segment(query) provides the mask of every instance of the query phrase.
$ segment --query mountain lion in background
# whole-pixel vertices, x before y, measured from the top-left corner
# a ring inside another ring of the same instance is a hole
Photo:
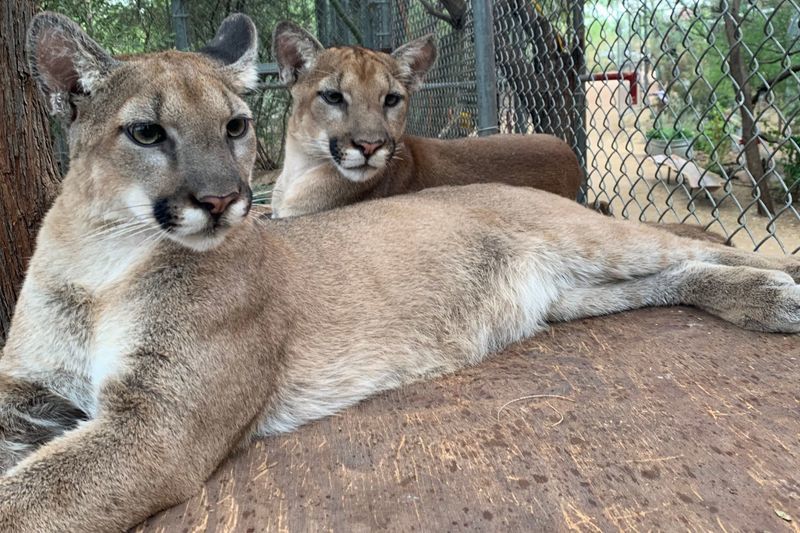
[[[310,33],[290,22],[281,22],[273,32],[273,54],[279,64],[281,80],[289,86],[293,102],[287,130],[283,169],[274,187],[271,205],[274,219],[316,213],[370,199],[392,196],[438,186],[490,182],[532,187],[576,200],[583,175],[576,157],[567,143],[551,135],[494,135],[486,137],[445,140],[417,137],[404,134],[410,99],[435,61],[437,53],[434,37],[430,35],[410,42],[394,51],[391,55],[358,47],[336,47],[325,49]],[[677,235],[723,243],[723,238],[694,224],[651,224]]]
[[[29,61],[34,74],[53,111],[69,120],[71,166],[60,194],[43,222],[0,362],[0,524],[2,532],[110,531],[128,528],[156,511],[189,498],[230,453],[256,437],[287,431],[347,407],[372,394],[478,363],[492,352],[545,328],[547,323],[654,305],[692,304],[748,329],[793,333],[800,332],[800,259],[774,258],[677,237],[645,226],[598,215],[567,199],[532,189],[489,184],[441,188],[363,203],[307,217],[273,221],[250,213],[250,178],[257,148],[250,111],[239,95],[255,83],[257,30],[246,15],[230,15],[201,53],[170,51],[114,60],[70,20],[48,12],[33,19],[28,36]],[[415,51],[400,60],[408,66],[418,59]],[[391,84],[411,83],[401,76]]]
[[[284,167],[276,182],[272,197],[272,211],[275,218],[316,213],[368,199],[380,198],[442,185],[461,185],[484,182],[495,182],[533,187],[575,200],[580,187],[582,173],[572,150],[565,142],[551,135],[495,135],[487,137],[444,140],[404,135],[409,100],[436,59],[437,51],[433,34],[414,40],[395,50],[391,55],[359,47],[337,47],[326,49],[309,33],[291,22],[281,22],[273,33],[273,54],[280,67],[280,78],[291,90],[293,105],[287,128]]]

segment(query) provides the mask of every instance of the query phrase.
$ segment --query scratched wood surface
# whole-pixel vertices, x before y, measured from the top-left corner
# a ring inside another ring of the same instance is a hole
[[[239,532],[284,531],[449,531],[634,530],[800,531],[800,337],[756,334],[739,330],[692,308],[646,310],[561,325],[458,374],[378,396],[337,416],[311,424],[292,434],[262,441],[225,463],[197,496],[146,521],[136,532],[184,531]],[[513,403],[498,411],[506,402],[527,395],[557,395],[571,400],[543,396]],[[782,520],[775,510],[790,514],[795,522]]]

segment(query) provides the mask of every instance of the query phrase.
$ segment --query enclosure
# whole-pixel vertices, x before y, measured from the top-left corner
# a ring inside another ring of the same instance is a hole
[[[800,344],[797,336],[748,332],[694,308],[654,308],[558,324],[510,347],[480,365],[437,379],[387,392],[293,432],[258,441],[225,461],[190,500],[150,517],[133,531],[417,531],[796,530],[800,509],[800,397]],[[262,87],[248,97],[256,117],[259,140],[257,179],[265,187],[280,167],[289,98],[270,56],[270,31],[280,19],[296,20],[328,44],[358,44],[388,50],[431,31],[439,37],[440,60],[413,101],[409,132],[443,138],[509,133],[552,132],[572,145],[586,174],[579,201],[617,216],[650,221],[697,223],[728,237],[737,246],[769,254],[800,254],[800,137],[793,128],[800,111],[800,6],[793,1],[672,2],[651,0],[609,2],[498,0],[194,0],[45,0],[37,5],[70,15],[114,54],[123,54],[171,48],[196,49],[212,37],[221,20],[234,10],[251,14],[260,30]],[[61,171],[69,165],[63,132],[53,123]]]
[[[289,96],[277,81],[269,53],[269,31],[280,19],[289,18],[309,28],[325,45],[356,44],[387,50],[427,33],[437,34],[441,57],[414,101],[408,127],[409,133],[445,138],[496,133],[552,133],[571,143],[587,175],[581,202],[610,209],[616,216],[651,221],[696,223],[729,238],[737,246],[772,253],[800,252],[800,138],[793,128],[800,110],[800,66],[794,61],[800,51],[800,7],[790,0],[672,2],[652,0],[625,0],[619,2],[564,0],[450,0],[437,2],[425,0],[210,1],[141,1],[120,3],[47,1],[44,6],[75,16],[98,39],[118,54],[173,46],[195,48],[210,38],[225,12],[242,11],[252,15],[261,31],[264,88],[250,98],[258,120],[261,144],[259,164],[264,172],[279,167]],[[61,161],[66,164],[62,140]]]

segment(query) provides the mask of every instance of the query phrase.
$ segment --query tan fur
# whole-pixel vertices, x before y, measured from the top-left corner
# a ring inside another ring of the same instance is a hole
[[[322,48],[310,35],[293,25],[285,23],[275,31],[275,55],[288,61],[296,60],[298,47],[310,51],[298,74],[284,78],[291,86],[293,105],[288,124],[284,169],[278,178],[272,198],[273,216],[277,218],[319,212],[365,200],[406,193],[437,186],[492,182],[534,187],[574,200],[578,194],[582,173],[574,153],[564,141],[549,135],[501,135],[453,140],[428,139],[404,134],[408,104],[416,86],[432,61],[426,62],[410,82],[403,66],[403,49],[422,50],[425,44],[433,46],[426,38],[408,44],[393,55],[355,47]],[[345,149],[353,150],[358,139],[380,139],[385,141],[385,154],[378,153],[379,163],[352,170],[334,160],[334,155]],[[319,93],[333,89],[345,96],[346,105],[329,105]],[[402,102],[388,109],[381,104],[388,93],[402,94]],[[338,150],[330,147],[334,141]]]
[[[176,204],[183,218],[167,230],[154,214],[164,193],[173,198],[218,184],[215,175],[181,174],[175,165],[157,165],[148,147],[134,147],[118,131],[119,114],[130,100],[147,99],[143,113],[160,99],[145,90],[153,83],[172,95],[161,116],[175,141],[176,161],[203,158],[203,151],[230,151],[234,168],[251,168],[256,147],[246,138],[238,150],[221,129],[242,103],[236,96],[229,102],[230,71],[200,55],[171,52],[117,65],[94,82],[94,92],[82,98],[72,127],[73,163],[62,193],[43,224],[0,364],[0,471],[0,530],[7,532],[109,531],[126,529],[156,511],[193,495],[226,456],[255,437],[286,430],[350,406],[371,394],[474,364],[510,343],[540,331],[547,323],[653,305],[693,304],[744,327],[765,331],[800,332],[800,262],[795,258],[770,258],[678,237],[638,224],[610,219],[563,198],[531,189],[489,184],[437,188],[288,220],[233,216],[222,226],[191,238],[173,235],[205,208]],[[72,44],[86,37],[64,19],[48,14],[36,19],[30,36],[35,46],[51,30],[64,31]],[[119,196],[136,184],[149,205],[125,207]],[[158,171],[166,185],[139,186]],[[202,138],[201,146],[181,140]],[[103,95],[113,88],[115,100]]]
[[[678,236],[730,246],[732,246],[728,239],[710,230],[706,230],[703,226],[685,223],[668,223],[649,221],[646,224],[655,228],[661,229]],[[608,203],[599,200],[586,207],[608,216],[614,216],[612,211]]]

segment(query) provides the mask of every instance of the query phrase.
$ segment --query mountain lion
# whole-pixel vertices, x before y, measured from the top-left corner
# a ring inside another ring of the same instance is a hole
[[[290,430],[351,405],[372,394],[478,363],[489,354],[545,328],[548,323],[654,305],[692,304],[748,329],[785,332],[800,332],[800,261],[794,257],[772,258],[678,237],[636,223],[606,218],[564,198],[532,189],[490,184],[440,188],[360,204],[307,217],[275,221],[251,211],[250,176],[257,148],[250,111],[239,95],[255,83],[256,29],[248,17],[234,14],[223,22],[215,38],[199,53],[170,51],[114,60],[69,19],[46,12],[33,19],[28,36],[29,64],[53,111],[69,120],[71,166],[60,194],[43,222],[0,363],[0,490],[0,530],[7,532],[108,531],[126,529],[158,510],[189,498],[231,452],[257,437]],[[419,52],[412,51],[401,61],[413,64]]]
[[[280,66],[281,79],[290,87],[293,102],[287,130],[283,169],[275,185],[271,203],[273,218],[279,218],[320,212],[369,199],[386,197],[442,185],[460,185],[483,182],[494,182],[533,187],[575,200],[583,174],[571,149],[565,142],[551,135],[493,135],[488,137],[445,140],[416,137],[404,134],[408,102],[437,56],[435,41],[430,35],[404,45],[390,55],[358,47],[337,47],[326,49],[308,32],[290,22],[281,22],[273,33],[273,53]],[[686,224],[652,224],[658,228],[686,237],[721,242],[725,239],[698,226]]]
[[[293,105],[287,128],[284,167],[276,182],[272,197],[272,211],[275,218],[301,215],[323,211],[368,199],[385,197],[443,185],[460,185],[490,181],[533,187],[575,200],[580,186],[582,173],[572,150],[565,142],[551,135],[495,135],[487,137],[446,140],[416,137],[404,134],[409,100],[436,59],[436,45],[432,34],[405,44],[390,55],[358,47],[338,47],[326,49],[308,32],[290,22],[281,22],[273,33],[273,53],[280,68],[281,80],[290,87]]]

